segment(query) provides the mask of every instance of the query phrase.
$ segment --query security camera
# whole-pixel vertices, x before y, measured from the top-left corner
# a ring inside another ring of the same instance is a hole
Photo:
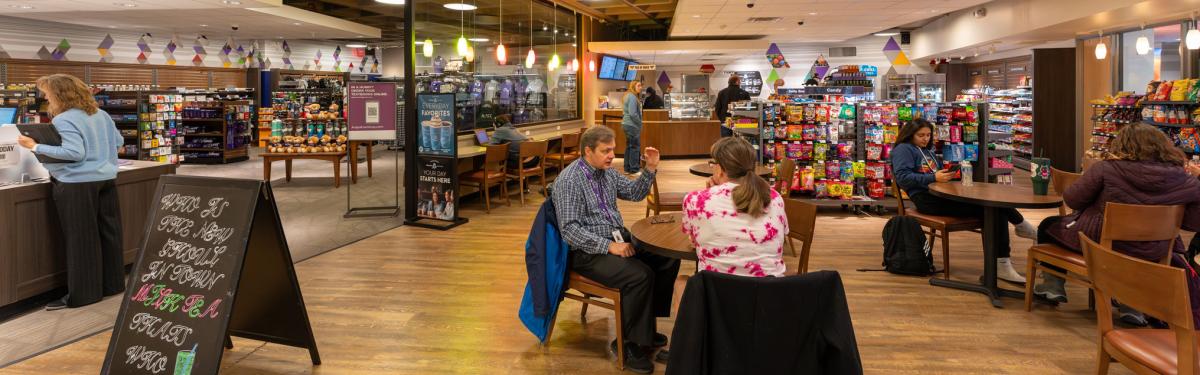
[[[746,4],[747,9],[748,8],[753,8],[755,7],[755,3],[752,1],[751,1]]]
[[[234,31],[238,31],[239,30],[239,26],[235,24],[236,25],[231,25],[231,29]]]
[[[802,21],[798,21],[797,24],[799,26],[803,26],[805,23],[805,21],[801,20]]]

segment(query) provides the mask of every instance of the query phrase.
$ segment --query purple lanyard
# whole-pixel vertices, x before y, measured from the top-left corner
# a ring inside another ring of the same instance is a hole
[[[587,169],[582,164],[586,162],[581,162],[579,169],[584,169],[584,173],[587,178],[592,181],[593,191],[595,195],[600,209],[608,220],[616,225],[616,221],[612,217],[608,209],[607,204],[604,198],[603,190],[600,184],[599,179],[594,177],[601,175],[604,170],[596,170],[595,176],[587,176]]]

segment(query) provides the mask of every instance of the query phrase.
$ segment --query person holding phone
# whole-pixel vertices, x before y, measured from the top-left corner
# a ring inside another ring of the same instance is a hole
[[[68,294],[46,305],[47,310],[84,306],[124,291],[124,254],[119,203],[115,181],[118,170],[118,151],[123,145],[123,138],[109,114],[99,108],[89,87],[78,78],[63,73],[40,77],[35,85],[48,102],[53,125],[61,137],[61,145],[38,144],[33,138],[19,136],[18,143],[34,153],[69,162],[43,164],[52,177],[53,197],[62,229],[67,264]]]
[[[907,194],[919,212],[930,215],[957,217],[968,217],[983,218],[983,206],[950,200],[935,196],[928,192],[928,185],[935,182],[950,182],[954,175],[953,171],[939,168],[941,162],[933,151],[933,125],[924,119],[918,119],[902,126],[891,154],[891,160],[895,181]],[[1016,234],[1022,238],[1036,239],[1037,229],[1030,223],[1015,209],[1001,209],[1002,214],[1008,221],[995,221],[996,234],[993,245],[997,253],[997,278],[1016,283],[1025,283],[1025,278],[1014,269],[1010,257],[1011,248],[1007,222],[1016,225]]]

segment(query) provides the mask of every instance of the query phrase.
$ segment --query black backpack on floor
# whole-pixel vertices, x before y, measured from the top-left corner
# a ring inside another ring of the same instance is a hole
[[[934,265],[930,246],[919,224],[915,219],[905,216],[895,216],[887,222],[883,231],[884,250],[883,263],[885,270],[891,273],[904,275],[929,276],[936,272]]]

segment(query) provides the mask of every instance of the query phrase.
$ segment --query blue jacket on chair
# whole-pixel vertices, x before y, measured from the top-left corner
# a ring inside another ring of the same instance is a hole
[[[531,229],[525,249],[528,278],[519,310],[519,317],[523,324],[541,341],[545,341],[548,330],[553,324],[558,306],[562,299],[565,288],[568,263],[568,245],[562,237],[558,225],[557,217],[552,199],[547,199],[541,206]]]

